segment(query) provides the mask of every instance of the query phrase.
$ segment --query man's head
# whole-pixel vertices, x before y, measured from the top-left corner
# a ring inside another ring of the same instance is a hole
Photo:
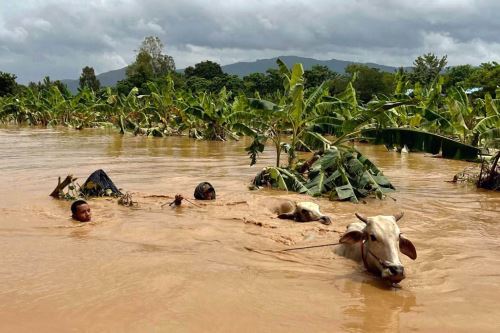
[[[72,214],[72,218],[80,222],[89,222],[91,219],[91,212],[90,207],[85,200],[77,200],[72,203],[71,208]]]
[[[194,193],[194,197],[199,200],[215,200],[216,196],[215,190],[211,184],[207,182],[201,182],[195,189]]]

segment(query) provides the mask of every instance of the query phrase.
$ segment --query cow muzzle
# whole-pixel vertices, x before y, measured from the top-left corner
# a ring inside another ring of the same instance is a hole
[[[324,215],[320,217],[319,220],[322,224],[326,225],[330,225],[332,222],[329,216]]]
[[[387,265],[382,271],[382,278],[388,280],[393,283],[398,283],[404,279],[406,278],[404,268],[402,265]]]

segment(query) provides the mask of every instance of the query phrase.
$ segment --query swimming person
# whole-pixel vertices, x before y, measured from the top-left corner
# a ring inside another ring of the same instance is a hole
[[[214,200],[216,199],[216,195],[214,187],[211,184],[207,182],[202,182],[196,187],[194,193],[194,197],[198,200]]]
[[[73,202],[71,206],[72,218],[77,221],[82,222],[90,222],[91,220],[91,212],[90,207],[86,201],[82,200],[77,200]]]

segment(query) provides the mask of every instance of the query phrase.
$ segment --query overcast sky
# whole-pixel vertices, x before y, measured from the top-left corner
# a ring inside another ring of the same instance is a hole
[[[282,55],[297,55],[326,60],[331,58],[396,66],[411,65],[416,56],[430,51],[440,56],[447,54],[450,65],[469,63],[474,65],[489,61],[500,61],[500,0],[304,0],[298,1],[256,0],[40,0],[0,0],[0,71],[17,74],[19,82],[39,81],[47,74],[53,79],[79,78],[83,66],[91,66],[99,73],[124,67],[134,61],[136,51],[145,36],[158,35],[165,45],[165,53],[173,56],[178,69],[208,59],[223,64],[267,58]]]

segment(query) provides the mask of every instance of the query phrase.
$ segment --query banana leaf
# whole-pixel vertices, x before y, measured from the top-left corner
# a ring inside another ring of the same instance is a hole
[[[322,193],[326,192],[325,181],[327,177],[325,170],[320,170],[314,179],[306,184],[305,185],[309,190],[312,196],[320,196],[323,194]]]
[[[494,129],[487,130],[481,133],[479,137],[479,138],[482,142],[484,140],[485,144],[489,147],[500,149],[500,128],[492,128]]]
[[[416,151],[437,154],[441,151],[444,158],[464,160],[476,160],[481,152],[480,148],[465,144],[443,136],[414,129],[402,128],[385,128],[381,129],[365,129],[361,132],[363,136],[372,140],[377,144],[384,144],[390,146],[397,146],[401,147],[405,145],[412,151]]]
[[[258,155],[264,151],[265,147],[265,143],[267,139],[265,136],[257,135],[255,135],[253,140],[250,146],[245,148],[245,149],[251,160],[250,166],[251,166],[257,163],[256,162]]]
[[[289,191],[293,191],[314,196],[327,196],[332,200],[349,200],[353,202],[358,202],[360,197],[365,197],[372,194],[381,200],[389,192],[393,191],[394,187],[376,166],[364,156],[355,150],[343,148],[334,147],[325,151],[319,159],[312,164],[307,175],[303,175],[296,171],[282,168],[269,167],[260,172],[254,179],[254,184],[258,186],[268,185],[272,187]]]
[[[277,109],[277,105],[273,103],[266,100],[251,98],[249,100],[248,98],[249,106],[249,107],[253,109],[260,110],[272,111]]]
[[[340,186],[336,186],[334,190],[330,194],[330,200],[331,200],[336,197],[340,200],[342,201],[346,200],[350,200],[352,202],[357,203],[358,199],[355,191],[354,188],[351,183],[343,168],[340,168],[339,171],[341,175],[341,179],[344,184]]]
[[[332,201],[335,197],[336,198],[341,201],[347,200],[348,199],[354,202],[358,202],[357,197],[351,184],[350,183],[342,186],[335,187],[335,191],[331,191],[333,195],[329,196]]]
[[[332,143],[320,134],[313,131],[305,131],[302,136],[299,140],[299,144],[296,148],[297,151],[306,151],[321,150],[325,150]]]
[[[271,186],[283,190],[288,191],[292,191],[305,194],[311,194],[309,190],[305,185],[305,180],[299,175],[293,173],[288,170],[283,168],[273,167],[267,167],[262,170],[254,179],[254,185],[261,186],[267,182],[270,182]]]

